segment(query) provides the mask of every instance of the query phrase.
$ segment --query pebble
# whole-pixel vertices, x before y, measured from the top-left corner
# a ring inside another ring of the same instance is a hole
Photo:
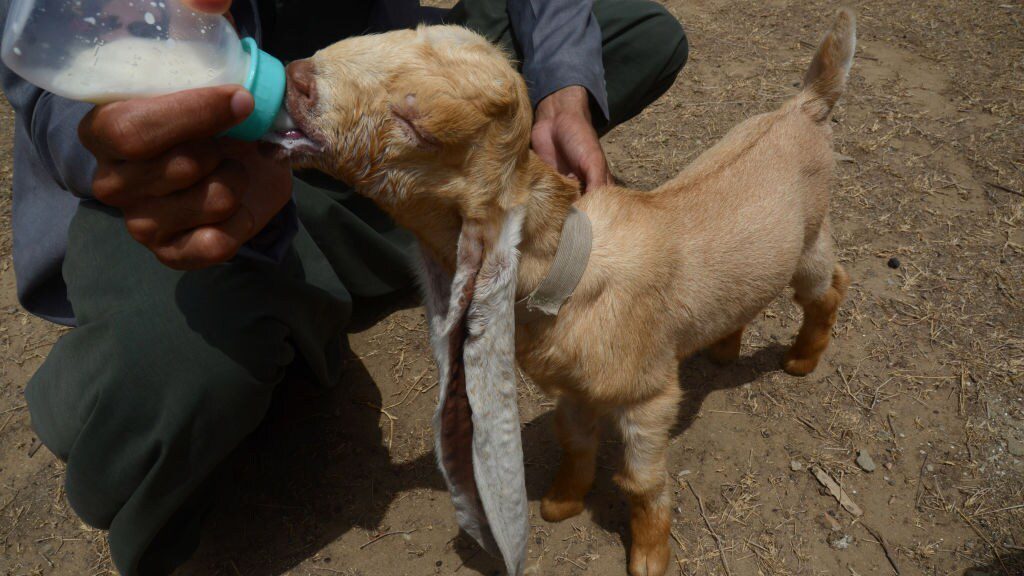
[[[857,465],[866,472],[872,472],[876,470],[876,465],[869,453],[862,448],[858,453],[856,460]]]
[[[829,537],[828,542],[831,548],[838,550],[844,550],[848,548],[852,542],[852,538],[848,535],[837,532],[833,532]]]
[[[1020,457],[1024,457],[1024,442],[1011,438],[1007,440],[1007,449],[1012,455]]]
[[[900,268],[901,264],[900,260],[895,257],[891,257],[887,262],[887,266],[892,269],[896,269]]]
[[[790,463],[790,467],[792,471],[796,472],[802,470],[803,466],[802,465],[799,461],[793,460]]]

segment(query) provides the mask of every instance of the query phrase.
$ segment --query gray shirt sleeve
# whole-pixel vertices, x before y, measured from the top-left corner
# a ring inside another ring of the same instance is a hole
[[[78,196],[91,197],[91,182],[96,164],[95,158],[81,145],[77,136],[77,126],[86,113],[91,109],[91,105],[62,98],[34,86],[12,72],[0,62],[0,86],[16,114],[16,121],[23,124],[32,147],[31,154],[36,157],[49,175],[60,187]],[[0,4],[0,20],[2,22],[6,6]]]
[[[580,85],[587,89],[607,119],[608,115],[607,95],[602,57],[602,38],[598,22],[592,11],[592,0],[508,0],[508,10],[513,31],[523,52],[523,74],[527,81],[531,100],[534,106],[545,97],[562,88],[573,85]]]

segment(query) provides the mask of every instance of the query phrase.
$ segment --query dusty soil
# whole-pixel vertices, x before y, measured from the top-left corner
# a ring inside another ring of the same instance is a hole
[[[699,356],[681,365],[681,381],[687,392],[670,453],[674,505],[674,574],[891,574],[894,562],[904,574],[1024,574],[1024,162],[1024,4],[1011,0],[851,1],[860,14],[860,47],[849,91],[835,116],[836,148],[842,157],[834,193],[833,221],[841,258],[855,281],[826,361],[810,378],[794,379],[777,369],[782,352],[794,334],[800,316],[788,298],[780,298],[751,327],[738,365],[718,369]],[[415,307],[398,311],[351,337],[355,354],[343,384],[323,391],[300,382],[285,383],[267,424],[237,454],[232,485],[211,515],[203,545],[181,574],[263,575],[492,574],[500,567],[459,534],[431,454],[429,418],[435,399],[435,376],[427,355],[422,312]],[[669,0],[665,3],[686,25],[693,48],[691,61],[669,95],[605,139],[614,168],[631,186],[650,189],[671,176],[739,120],[772,108],[792,92],[835,5],[819,0]],[[21,391],[60,331],[20,311],[15,300],[9,233],[11,112],[0,107],[0,511],[0,570],[3,574],[88,575],[112,573],[103,532],[84,527],[68,507],[62,492],[62,465],[45,450],[37,450]],[[554,472],[559,453],[551,433],[550,402],[524,381],[521,400],[534,537],[529,551],[535,574],[624,575],[628,508],[610,480],[619,444],[608,434],[596,487],[582,516],[555,526],[540,519],[536,503]],[[865,513],[857,520],[825,492],[809,470],[814,466],[839,483]],[[860,449],[871,455],[878,469],[867,473],[854,462]]]

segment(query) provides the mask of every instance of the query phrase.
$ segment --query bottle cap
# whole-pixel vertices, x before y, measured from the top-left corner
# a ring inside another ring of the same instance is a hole
[[[224,136],[247,141],[256,141],[269,130],[284,101],[286,82],[285,69],[282,63],[276,58],[258,48],[254,39],[247,37],[242,40],[244,50],[250,55],[247,75],[244,86],[253,96],[255,103],[254,111],[244,121],[225,132]]]

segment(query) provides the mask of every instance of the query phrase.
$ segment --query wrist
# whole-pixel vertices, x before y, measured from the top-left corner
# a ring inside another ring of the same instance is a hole
[[[564,114],[569,114],[582,116],[589,122],[591,121],[589,93],[585,87],[578,85],[571,85],[558,90],[548,95],[538,103],[535,114],[537,121],[554,118]]]

